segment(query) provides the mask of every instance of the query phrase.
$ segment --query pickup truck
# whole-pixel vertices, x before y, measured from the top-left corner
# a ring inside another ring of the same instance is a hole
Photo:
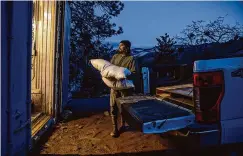
[[[193,83],[163,87],[156,87],[156,96],[142,95],[134,95],[129,97],[125,97],[117,99],[117,102],[122,108],[121,114],[128,124],[128,125],[137,129],[146,134],[163,134],[161,133],[176,131],[179,136],[183,136],[187,138],[187,140],[197,140],[199,147],[207,147],[219,145],[226,145],[243,143],[243,57],[236,57],[230,58],[204,60],[199,60],[194,62],[193,69]],[[146,79],[149,79],[149,75],[146,75]]]

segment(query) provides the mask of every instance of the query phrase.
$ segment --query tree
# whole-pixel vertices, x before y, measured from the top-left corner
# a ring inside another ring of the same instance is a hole
[[[158,45],[156,47],[157,51],[162,53],[165,52],[171,52],[175,51],[173,49],[173,47],[176,43],[176,41],[174,41],[174,38],[170,38],[170,37],[166,32],[164,36],[160,36],[160,38],[156,38],[156,39],[158,43]]]
[[[225,17],[218,17],[216,20],[212,21],[206,22],[202,20],[194,21],[192,21],[192,24],[186,26],[186,28],[181,32],[182,36],[178,36],[176,37],[179,42],[184,45],[190,45],[188,46],[194,45],[198,45],[208,43],[221,43],[226,42],[232,39],[237,39],[240,37],[238,36],[243,36],[243,26],[238,23],[232,26],[233,25],[226,24],[224,23]]]
[[[76,81],[77,77],[81,71],[89,71],[83,69],[88,67],[88,59],[93,58],[104,57],[109,54],[110,51],[112,51],[112,46],[104,43],[104,40],[109,37],[123,33],[122,27],[117,27],[116,24],[111,22],[111,19],[118,16],[124,7],[123,3],[119,1],[70,1],[71,15],[72,22],[71,25],[71,33],[70,64],[71,64],[70,71],[70,81]]]
[[[173,47],[176,43],[176,40],[175,42],[173,37],[172,39],[166,32],[164,36],[160,36],[160,38],[156,38],[156,39],[158,43],[156,47],[156,51],[158,52],[157,61],[161,62],[162,60],[165,61],[163,60],[168,60],[168,61],[172,59],[172,56],[171,55],[174,51]]]

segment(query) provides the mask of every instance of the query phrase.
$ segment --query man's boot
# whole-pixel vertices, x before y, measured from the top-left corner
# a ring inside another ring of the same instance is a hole
[[[126,128],[125,123],[126,123],[123,117],[121,115],[121,126],[119,130],[120,132],[121,133],[126,131]]]
[[[113,116],[111,117],[112,119],[112,132],[109,134],[113,137],[115,137],[113,138],[119,137],[119,133],[117,123],[117,118]]]

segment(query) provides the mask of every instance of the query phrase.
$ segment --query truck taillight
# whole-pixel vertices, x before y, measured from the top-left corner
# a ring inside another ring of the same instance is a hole
[[[194,73],[193,76],[193,81],[194,79],[193,86],[194,101],[196,120],[197,122],[206,123],[214,123],[220,120],[220,105],[224,95],[224,81],[223,72],[219,71],[215,71],[217,72],[210,72]]]

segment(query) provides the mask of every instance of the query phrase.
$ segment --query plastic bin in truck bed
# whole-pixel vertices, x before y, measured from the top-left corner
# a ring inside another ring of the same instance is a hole
[[[141,131],[144,133],[162,133],[173,130],[177,130],[183,128],[184,128],[193,123],[194,123],[194,115],[191,111],[166,101],[164,101],[152,96],[130,96],[128,97],[118,98],[116,102],[121,109],[121,114],[128,124],[128,125]]]

